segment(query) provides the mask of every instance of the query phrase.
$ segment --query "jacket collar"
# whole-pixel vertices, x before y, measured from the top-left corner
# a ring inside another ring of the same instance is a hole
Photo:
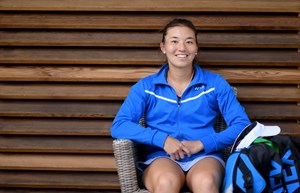
[[[193,65],[195,70],[194,77],[192,80],[191,85],[202,84],[207,84],[207,82],[204,71],[202,69],[198,64],[195,64]],[[167,73],[169,69],[169,68],[168,64],[164,64],[161,68],[156,75],[155,79],[153,79],[153,84],[163,84],[168,85],[167,78]]]

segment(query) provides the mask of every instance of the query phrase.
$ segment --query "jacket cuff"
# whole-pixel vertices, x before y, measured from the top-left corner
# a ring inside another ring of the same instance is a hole
[[[153,136],[152,141],[152,145],[154,145],[162,148],[163,149],[165,141],[168,135],[169,134],[167,134],[163,132],[157,131]]]
[[[210,136],[206,136],[200,139],[200,140],[202,143],[204,147],[204,151],[207,153],[215,152],[216,150],[217,145],[214,139],[212,139],[214,138]]]

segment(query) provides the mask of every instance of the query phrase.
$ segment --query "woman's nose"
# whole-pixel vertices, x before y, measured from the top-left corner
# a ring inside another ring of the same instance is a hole
[[[182,42],[178,44],[178,49],[181,51],[185,51],[186,49],[186,45]]]

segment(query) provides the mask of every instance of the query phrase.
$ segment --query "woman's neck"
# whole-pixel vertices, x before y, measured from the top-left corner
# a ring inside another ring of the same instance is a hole
[[[191,81],[192,80],[194,75],[194,71],[193,67],[190,68],[186,70],[180,69],[179,70],[173,69],[169,69],[167,76],[167,80],[170,85],[175,89],[177,96],[181,97],[183,93],[188,86]]]

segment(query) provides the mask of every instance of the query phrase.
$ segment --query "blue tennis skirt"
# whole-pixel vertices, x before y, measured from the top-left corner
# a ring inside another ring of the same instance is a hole
[[[195,158],[195,159],[188,161],[179,161],[171,159],[169,156],[160,156],[153,158],[151,158],[145,161],[146,162],[139,161],[137,164],[137,168],[142,172],[146,169],[148,165],[149,165],[155,160],[159,158],[167,158],[173,161],[179,165],[182,169],[185,173],[186,172],[199,161],[205,158],[211,157],[217,159],[223,166],[225,169],[225,163],[220,157],[212,155],[203,155],[205,156],[200,156]]]

